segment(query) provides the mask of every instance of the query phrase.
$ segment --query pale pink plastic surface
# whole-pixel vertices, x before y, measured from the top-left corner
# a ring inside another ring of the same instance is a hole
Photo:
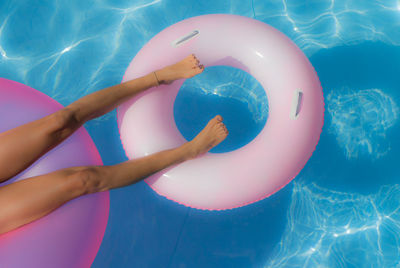
[[[322,90],[317,76],[311,64],[299,48],[281,32],[262,22],[242,16],[217,14],[195,17],[180,22],[169,27],[158,34],[144,46],[129,65],[123,80],[127,81],[141,76],[177,61],[192,53],[206,66],[227,65],[239,68],[247,72],[257,79],[265,89],[269,102],[269,116],[265,127],[254,140],[245,146],[229,153],[217,154],[209,153],[202,157],[189,161],[153,175],[145,181],[158,193],[177,202],[194,208],[216,210],[239,207],[269,196],[283,187],[298,174],[312,154],[318,142],[323,123],[324,104]],[[164,85],[150,90],[121,105],[118,110],[118,123],[122,140],[127,156],[131,159],[140,157],[182,145],[185,141],[175,125],[173,113],[173,104],[178,91],[184,80],[179,80],[170,85]],[[296,120],[290,118],[293,95],[296,90],[301,90],[303,94],[300,112]],[[196,30],[200,33],[193,38],[177,47],[170,44]]]
[[[107,224],[109,209],[109,192],[103,192],[85,196],[72,200],[45,217],[0,236],[0,268],[75,268],[90,267],[99,249]],[[25,85],[9,80],[0,78],[0,133],[28,122],[41,118],[62,108],[60,104],[44,94]],[[100,156],[92,140],[86,130],[82,127],[68,139],[42,157],[26,170],[17,176],[4,183],[0,183],[0,187],[14,182],[68,167],[87,165],[103,165]],[[0,204],[1,207],[9,204]],[[30,136],[33,133],[25,133]]]

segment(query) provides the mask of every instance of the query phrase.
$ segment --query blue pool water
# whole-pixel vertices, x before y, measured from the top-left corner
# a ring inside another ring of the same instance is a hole
[[[260,20],[273,26],[291,38],[309,58],[320,78],[325,98],[325,122],[319,143],[312,157],[299,175],[286,187],[271,197],[238,209],[222,211],[204,211],[184,207],[157,195],[143,182],[121,189],[111,191],[110,217],[104,239],[92,267],[396,267],[400,266],[400,164],[400,126],[399,122],[400,90],[400,3],[395,0],[311,0],[307,1],[287,0],[231,0],[184,1],[174,0],[91,1],[73,0],[68,1],[42,0],[30,1],[4,0],[0,2],[0,76],[26,84],[43,92],[65,105],[84,95],[120,82],[129,63],[144,44],[161,30],[183,19],[203,14],[222,13],[242,15]],[[253,78],[234,69],[223,67],[215,67],[196,80],[186,81],[175,104],[175,118],[182,133],[190,138],[209,116],[204,112],[224,114],[231,132],[231,138],[217,150],[221,153],[244,145],[256,135],[268,118],[266,98]],[[84,125],[96,143],[105,165],[111,165],[126,160],[119,138],[115,111]],[[193,110],[197,104],[196,112],[189,114],[189,108]],[[240,88],[247,88],[250,92],[244,93]]]

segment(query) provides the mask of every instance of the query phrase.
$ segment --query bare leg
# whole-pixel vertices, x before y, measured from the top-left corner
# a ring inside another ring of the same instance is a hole
[[[85,194],[104,191],[132,184],[137,182],[148,176],[165,168],[196,157],[206,152],[226,138],[228,133],[224,125],[220,116],[215,116],[207,125],[193,140],[177,148],[160,152],[155,154],[138,159],[129,161],[112,166],[99,166],[70,168],[61,170],[48,174],[31,178],[8,185],[0,188],[0,210],[0,234],[7,232],[44,216],[70,200]]]
[[[0,183],[18,174],[29,166],[40,157],[63,141],[87,121],[96,117],[103,115],[133,96],[158,84],[157,77],[161,83],[167,83],[174,80],[184,78],[188,78],[202,72],[204,68],[200,66],[198,61],[192,54],[183,60],[175,64],[156,71],[157,74],[151,73],[143,77],[104,89],[86,96],[53,114],[43,118],[2,133],[0,133]]]

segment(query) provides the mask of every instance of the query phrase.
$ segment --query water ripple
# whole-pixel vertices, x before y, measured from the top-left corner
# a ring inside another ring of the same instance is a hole
[[[386,137],[387,130],[393,126],[397,120],[398,116],[398,107],[391,97],[382,92],[380,89],[367,89],[356,92],[349,90],[344,93],[338,90],[332,91],[327,97],[328,111],[331,117],[331,126],[329,129],[336,137],[338,144],[343,148],[348,159],[359,157],[361,155],[367,155],[373,159],[379,158],[386,154],[390,149],[390,144]]]
[[[398,267],[400,258],[400,185],[383,186],[376,194],[364,195],[334,191],[319,187],[314,184],[305,185],[301,183],[295,183],[290,207],[288,213],[288,223],[282,239],[265,267],[358,267]]]
[[[205,72],[192,79],[186,81],[182,88],[188,91],[199,92],[205,95],[213,95],[236,100],[246,105],[251,113],[254,121],[260,123],[267,120],[269,106],[268,105],[268,100],[264,90],[257,80],[240,69],[236,69],[231,67],[224,66],[222,67],[213,67],[207,68]]]
[[[305,1],[288,0],[276,1],[269,3],[259,0],[255,0],[255,17],[263,21],[272,25],[286,34],[294,40],[309,56],[321,49],[325,48],[329,48],[340,45],[353,45],[366,40],[382,41],[392,45],[400,45],[400,5],[398,0],[382,1],[378,0],[365,2],[360,0],[349,1],[343,0],[337,0],[321,1],[317,0]]]

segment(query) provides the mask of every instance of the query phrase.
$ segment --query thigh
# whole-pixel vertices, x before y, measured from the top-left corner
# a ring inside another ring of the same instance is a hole
[[[13,129],[0,133],[0,183],[16,175],[28,167],[44,154],[53,148],[70,135],[79,127],[74,123],[67,110],[63,109],[55,113],[35,121],[25,124]]]
[[[78,168],[69,168],[30,178],[16,182],[0,187],[0,234],[4,233],[40,218],[46,215],[68,201],[77,197],[85,193],[82,181],[80,177],[76,176]]]

